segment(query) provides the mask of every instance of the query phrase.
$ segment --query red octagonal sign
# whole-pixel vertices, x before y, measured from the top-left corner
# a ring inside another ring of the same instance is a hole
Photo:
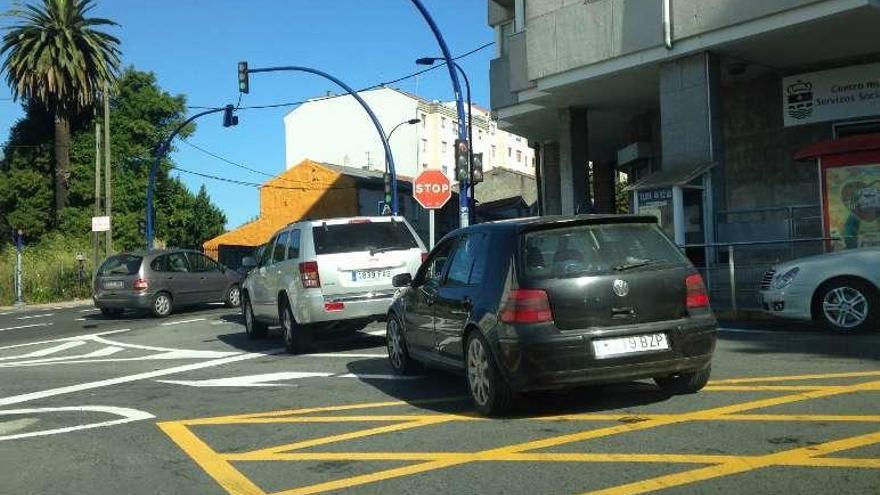
[[[441,209],[451,197],[452,194],[450,182],[446,176],[439,170],[428,170],[423,172],[415,179],[414,186],[414,199],[420,203],[426,209]]]

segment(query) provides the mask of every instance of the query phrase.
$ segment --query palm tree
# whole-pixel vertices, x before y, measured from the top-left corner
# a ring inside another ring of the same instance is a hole
[[[55,139],[55,217],[57,223],[61,210],[67,205],[67,184],[69,176],[70,118],[93,106],[104,84],[114,82],[118,73],[119,61],[118,39],[94,28],[98,26],[118,26],[111,20],[86,16],[94,7],[93,0],[43,0],[41,5],[29,5],[7,12],[8,16],[17,19],[18,23],[7,28],[0,47],[0,55],[7,55],[0,69],[5,74],[14,98],[37,103],[53,115]]]

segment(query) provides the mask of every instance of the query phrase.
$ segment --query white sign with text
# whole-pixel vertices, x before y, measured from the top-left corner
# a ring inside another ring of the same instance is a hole
[[[110,216],[98,216],[96,217],[92,217],[92,232],[104,232],[110,230]]]
[[[876,63],[803,74],[784,78],[782,82],[782,92],[784,123],[785,127],[874,115],[880,115],[880,63]]]

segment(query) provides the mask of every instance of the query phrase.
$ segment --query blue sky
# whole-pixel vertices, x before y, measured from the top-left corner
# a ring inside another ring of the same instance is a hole
[[[184,94],[191,106],[217,106],[238,101],[236,63],[246,59],[252,67],[283,65],[303,65],[325,70],[356,88],[394,79],[420,69],[414,62],[419,57],[440,55],[435,40],[410,0],[123,0],[98,0],[94,15],[111,18],[122,26],[108,30],[122,41],[123,63],[156,73],[161,87],[173,94]],[[190,141],[214,153],[249,167],[274,174],[284,170],[283,116],[289,109],[241,111],[239,127],[223,129],[220,115],[204,117]],[[486,3],[481,0],[423,0],[442,30],[453,54],[463,53],[494,40],[493,32],[486,24]],[[252,74],[250,95],[245,95],[242,106],[295,101],[339,90],[329,82],[304,73]],[[258,215],[258,190],[180,173],[180,177],[195,191],[204,183],[214,200],[227,214],[230,229]],[[252,182],[263,182],[266,177],[232,167],[178,141],[174,155],[177,165],[187,169]],[[452,99],[452,92],[448,74],[444,68],[400,83],[396,87],[433,99]],[[471,77],[474,102],[488,108],[488,66],[495,47],[490,47],[459,62]],[[7,140],[9,127],[21,116],[20,105],[11,101],[8,87],[0,83],[0,139]],[[0,0],[0,10],[6,11],[11,0]],[[8,25],[9,20],[0,20],[0,25]]]

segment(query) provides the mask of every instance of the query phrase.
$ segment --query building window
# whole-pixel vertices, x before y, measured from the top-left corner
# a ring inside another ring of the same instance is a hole
[[[512,156],[512,148],[510,147],[507,148],[508,154],[508,158],[511,158]]]
[[[536,157],[533,156],[531,162],[531,166],[534,168],[536,165]]]
[[[482,129],[479,129],[478,132],[478,140],[482,140],[483,138],[483,133]]]
[[[427,150],[427,139],[422,139],[421,142],[421,150],[422,152],[426,152]]]
[[[516,142],[521,142],[521,138],[520,136],[516,136],[515,139]]]
[[[443,174],[448,176],[448,166],[443,164],[442,169]]]
[[[441,128],[445,129],[446,127],[446,117],[441,116]]]
[[[522,162],[522,152],[519,150],[516,151],[517,162],[520,163]]]
[[[448,143],[446,141],[442,141],[441,148],[442,153],[447,153],[447,147]]]
[[[428,164],[426,163],[422,163],[422,169],[424,170],[428,168]]]
[[[427,118],[426,114],[425,113],[421,113],[420,116],[421,123],[421,127],[424,129],[426,128]]]
[[[492,145],[491,148],[491,158],[494,159],[496,155],[496,145]]]

